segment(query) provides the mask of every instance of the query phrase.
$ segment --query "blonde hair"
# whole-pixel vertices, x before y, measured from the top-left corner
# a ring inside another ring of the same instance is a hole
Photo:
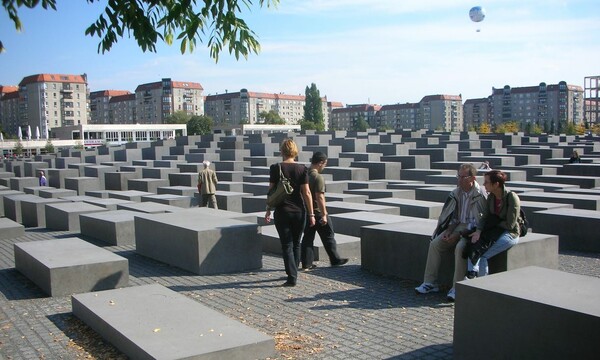
[[[298,149],[296,143],[292,140],[294,139],[287,139],[283,140],[280,146],[280,150],[282,155],[286,158],[295,158],[298,154]]]

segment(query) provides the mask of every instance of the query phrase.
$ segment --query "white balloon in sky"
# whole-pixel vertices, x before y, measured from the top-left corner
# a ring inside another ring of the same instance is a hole
[[[486,13],[484,8],[480,6],[475,6],[470,9],[469,14],[470,19],[474,22],[480,22],[484,20]]]

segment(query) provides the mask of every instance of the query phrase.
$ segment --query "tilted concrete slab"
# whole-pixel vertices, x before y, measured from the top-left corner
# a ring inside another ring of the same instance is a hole
[[[176,212],[185,210],[183,208],[157,203],[151,202],[147,202],[141,203],[133,202],[126,204],[121,204],[117,205],[117,210],[129,210],[137,212],[149,214],[166,213]]]
[[[153,284],[99,292],[73,295],[72,300],[73,314],[85,323],[110,343],[132,359],[234,359],[232,360],[270,358],[276,354],[274,339],[201,304],[185,296],[158,284]]]
[[[493,354],[493,358],[512,359],[576,359],[595,358],[600,351],[600,343],[597,336],[600,325],[600,279],[537,267],[528,267],[520,269],[466,281],[459,282],[456,287],[456,300],[454,322],[453,354],[455,359],[473,359],[480,358],[482,354]]]
[[[18,243],[14,243],[15,263],[15,268],[37,285],[50,296],[62,296],[74,293],[112,289],[128,285],[129,279],[128,260],[109,251],[96,246],[78,238],[60,239]]]

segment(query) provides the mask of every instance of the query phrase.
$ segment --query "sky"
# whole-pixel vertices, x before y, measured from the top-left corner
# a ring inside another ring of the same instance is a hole
[[[57,11],[21,8],[19,14],[25,30],[17,32],[4,10],[0,10],[0,38],[7,50],[0,55],[0,85],[16,85],[26,76],[42,73],[67,74],[87,74],[89,91],[114,89],[134,92],[137,85],[159,81],[163,78],[200,83],[206,95],[238,91],[243,88],[257,92],[304,95],[306,86],[315,83],[321,95],[346,105],[368,103],[381,105],[421,101],[424,96],[437,94],[462,95],[463,100],[486,97],[492,94],[492,88],[534,86],[540,83],[555,84],[563,80],[572,85],[584,86],[584,77],[600,75],[600,0],[484,0],[480,1],[450,0],[281,0],[277,8],[261,8],[255,5],[241,15],[257,35],[262,52],[239,60],[226,52],[221,55],[218,63],[211,59],[205,45],[199,43],[194,53],[181,55],[178,42],[171,46],[159,42],[156,53],[144,52],[128,37],[119,40],[108,53],[98,54],[99,39],[85,35],[85,30],[104,11],[106,0],[89,4],[85,1],[57,0]],[[485,20],[477,24],[469,19],[469,9],[476,5],[484,7],[486,14]]]

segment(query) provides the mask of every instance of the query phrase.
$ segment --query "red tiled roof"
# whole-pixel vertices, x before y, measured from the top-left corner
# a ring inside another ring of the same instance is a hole
[[[430,95],[426,96],[421,99],[421,102],[426,101],[441,100],[458,101],[462,101],[462,97],[459,95],[444,95],[438,94],[440,95]]]
[[[84,75],[79,75],[57,74],[38,74],[24,77],[18,86],[22,86],[34,83],[52,82],[65,83],[79,83],[86,84],[87,81]]]
[[[128,93],[130,94],[117,95],[112,97],[109,101],[109,103],[113,103],[129,101],[135,101],[136,97],[136,95],[134,94]]]
[[[98,97],[111,97],[129,94],[132,94],[127,90],[102,90],[98,91],[95,91],[90,93],[90,99],[94,99]]]
[[[6,86],[0,86],[0,95],[2,94],[9,93],[13,92],[18,91],[18,86],[8,86],[4,85]]]

